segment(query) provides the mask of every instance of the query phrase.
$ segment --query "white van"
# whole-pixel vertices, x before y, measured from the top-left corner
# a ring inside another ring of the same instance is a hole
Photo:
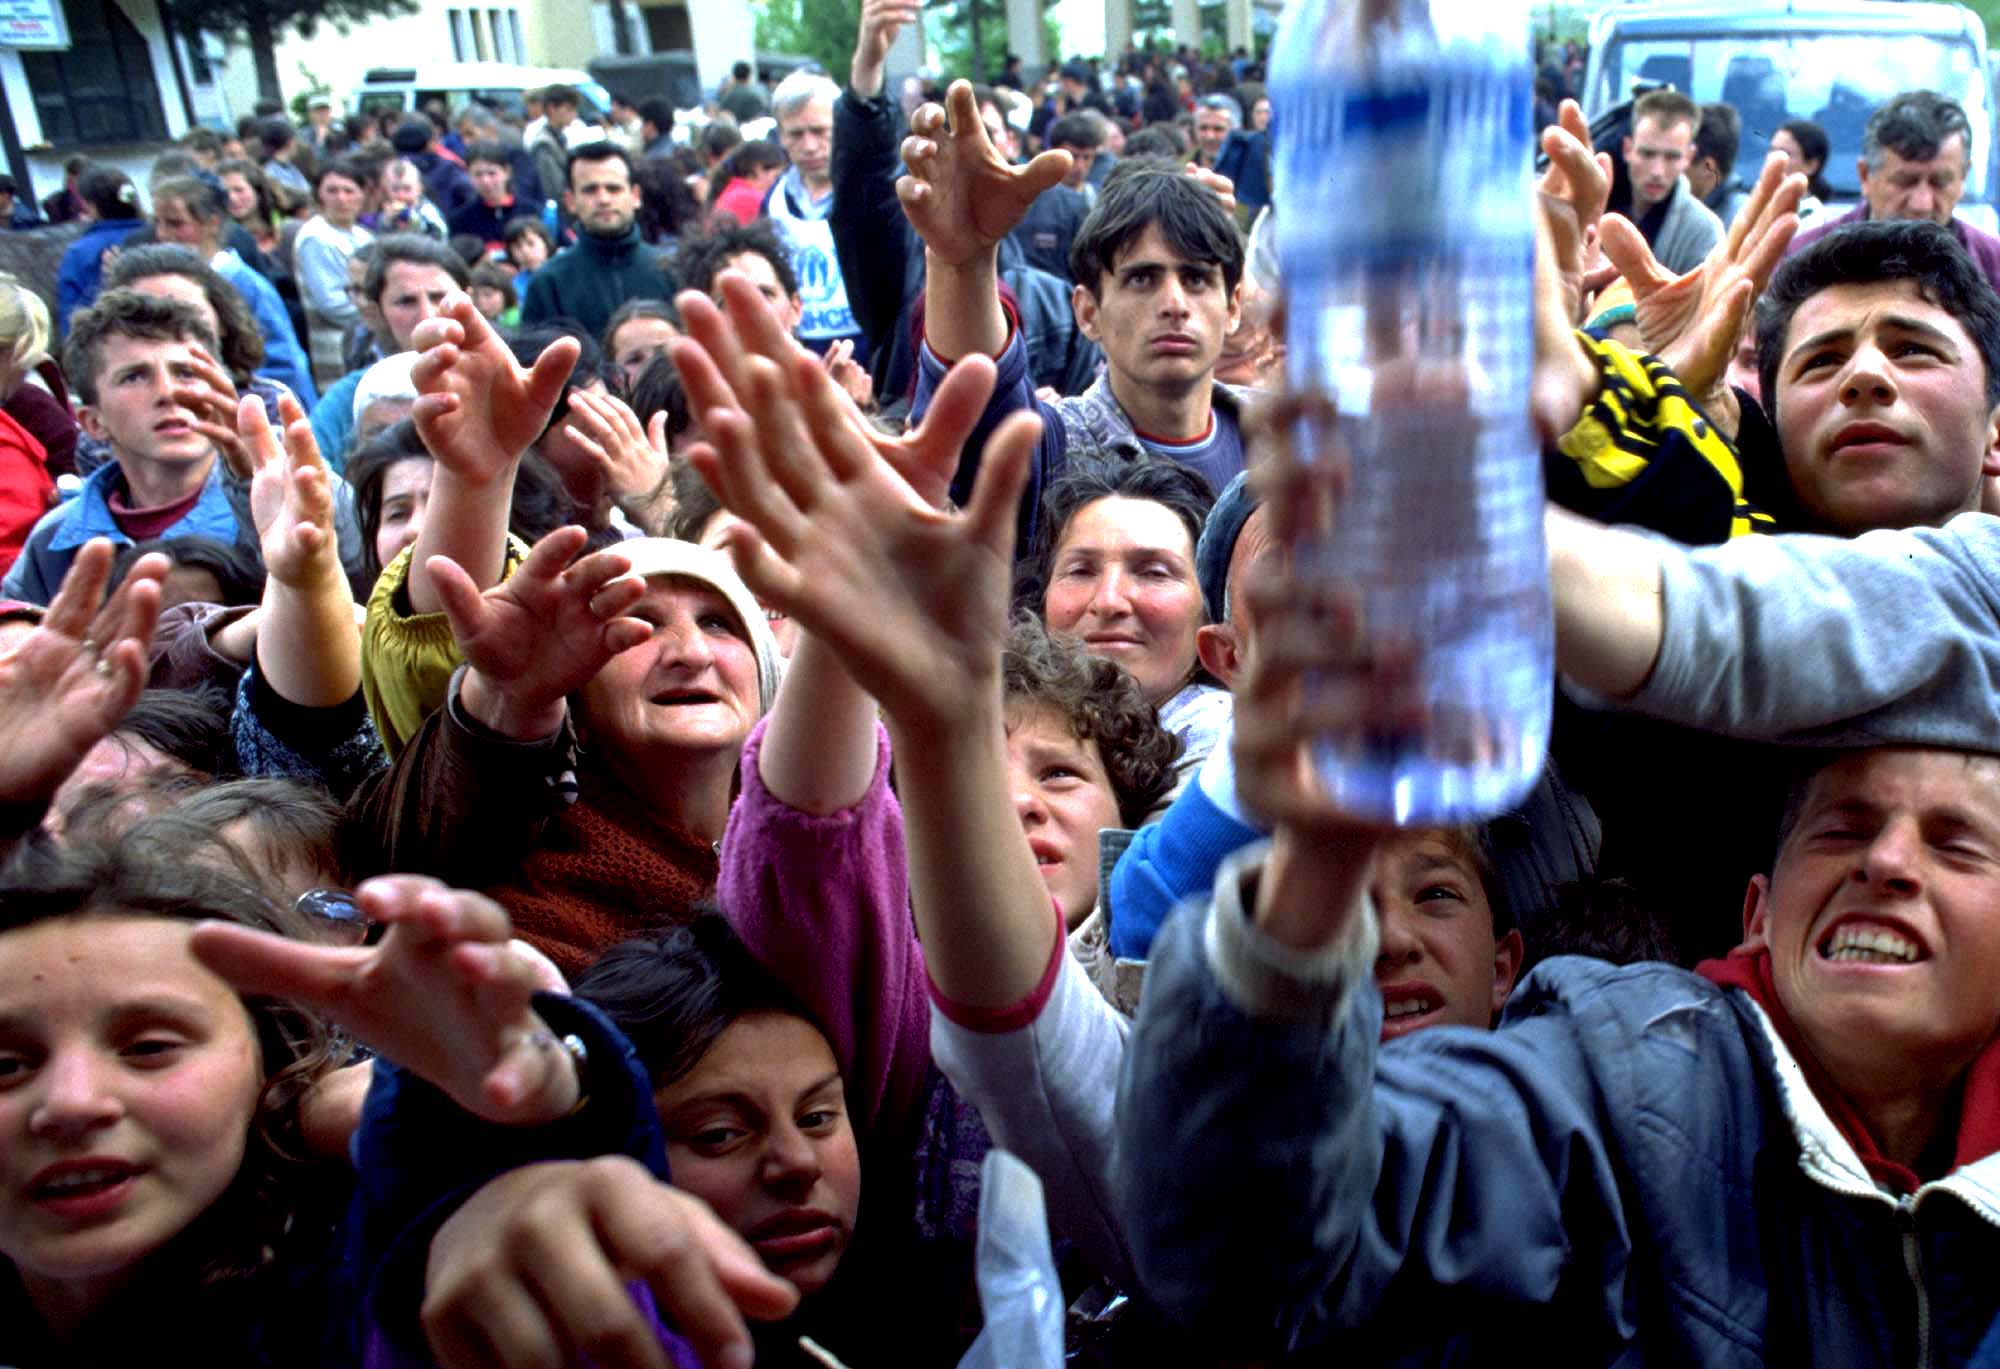
[[[579,114],[585,122],[598,123],[609,115],[610,93],[585,71],[488,62],[461,62],[419,66],[369,69],[352,97],[351,111],[368,116],[386,111],[415,111],[433,99],[442,99],[451,111],[475,101],[515,113],[521,112],[523,94],[557,83],[574,87],[582,98]]]

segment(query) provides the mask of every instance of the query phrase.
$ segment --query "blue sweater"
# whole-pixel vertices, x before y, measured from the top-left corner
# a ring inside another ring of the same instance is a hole
[[[57,324],[59,335],[67,337],[71,315],[94,302],[101,288],[104,253],[147,225],[144,220],[136,219],[104,220],[93,224],[64,251],[59,265],[57,279]]]
[[[1114,955],[1124,960],[1145,960],[1161,926],[1177,906],[1191,897],[1206,897],[1223,862],[1232,854],[1263,839],[1267,834],[1251,823],[1234,799],[1234,776],[1229,735],[1220,738],[1194,778],[1171,803],[1159,821],[1140,827],[1111,872],[1108,907],[1111,911],[1110,946]]]

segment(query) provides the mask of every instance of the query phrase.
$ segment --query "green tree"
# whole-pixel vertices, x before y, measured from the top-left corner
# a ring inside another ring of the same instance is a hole
[[[757,6],[755,40],[758,50],[813,57],[837,80],[843,80],[853,53],[860,24],[861,0],[762,0]]]
[[[260,100],[279,104],[284,100],[275,55],[276,42],[289,30],[309,39],[324,22],[345,33],[350,25],[375,18],[417,13],[419,0],[175,0],[172,9],[175,20],[191,32],[209,32],[232,42],[246,42],[253,52]]]
[[[935,65],[945,76],[989,80],[999,74],[1005,54],[1011,49],[1004,0],[927,0],[925,26]],[[1042,16],[1043,48],[1048,63],[1063,61],[1060,25],[1046,7]]]

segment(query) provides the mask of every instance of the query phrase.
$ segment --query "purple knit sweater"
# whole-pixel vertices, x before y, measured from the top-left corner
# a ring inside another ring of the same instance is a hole
[[[906,1144],[921,1124],[931,1066],[926,969],[911,919],[907,861],[900,809],[888,785],[890,745],[878,726],[877,769],[866,794],[854,808],[826,816],[808,814],[778,801],[762,783],[758,759],[768,718],[756,726],[743,751],[741,787],[722,845],[717,894],[721,907],[752,954],[799,998],[825,1032],[842,1072],[864,1154],[872,1136]]]
[[[1960,219],[1954,218],[1950,225],[1951,230],[1982,270],[1996,290],[2000,290],[2000,238]],[[1826,221],[1816,223],[1796,236],[1787,251],[1788,256],[1842,226],[1868,220],[1868,207],[1864,201],[1848,212]]]

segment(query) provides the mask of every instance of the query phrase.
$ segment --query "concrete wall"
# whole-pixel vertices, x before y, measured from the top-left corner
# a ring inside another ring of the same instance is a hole
[[[598,53],[588,0],[523,0],[519,3],[526,49],[525,61],[530,65],[581,68]]]

